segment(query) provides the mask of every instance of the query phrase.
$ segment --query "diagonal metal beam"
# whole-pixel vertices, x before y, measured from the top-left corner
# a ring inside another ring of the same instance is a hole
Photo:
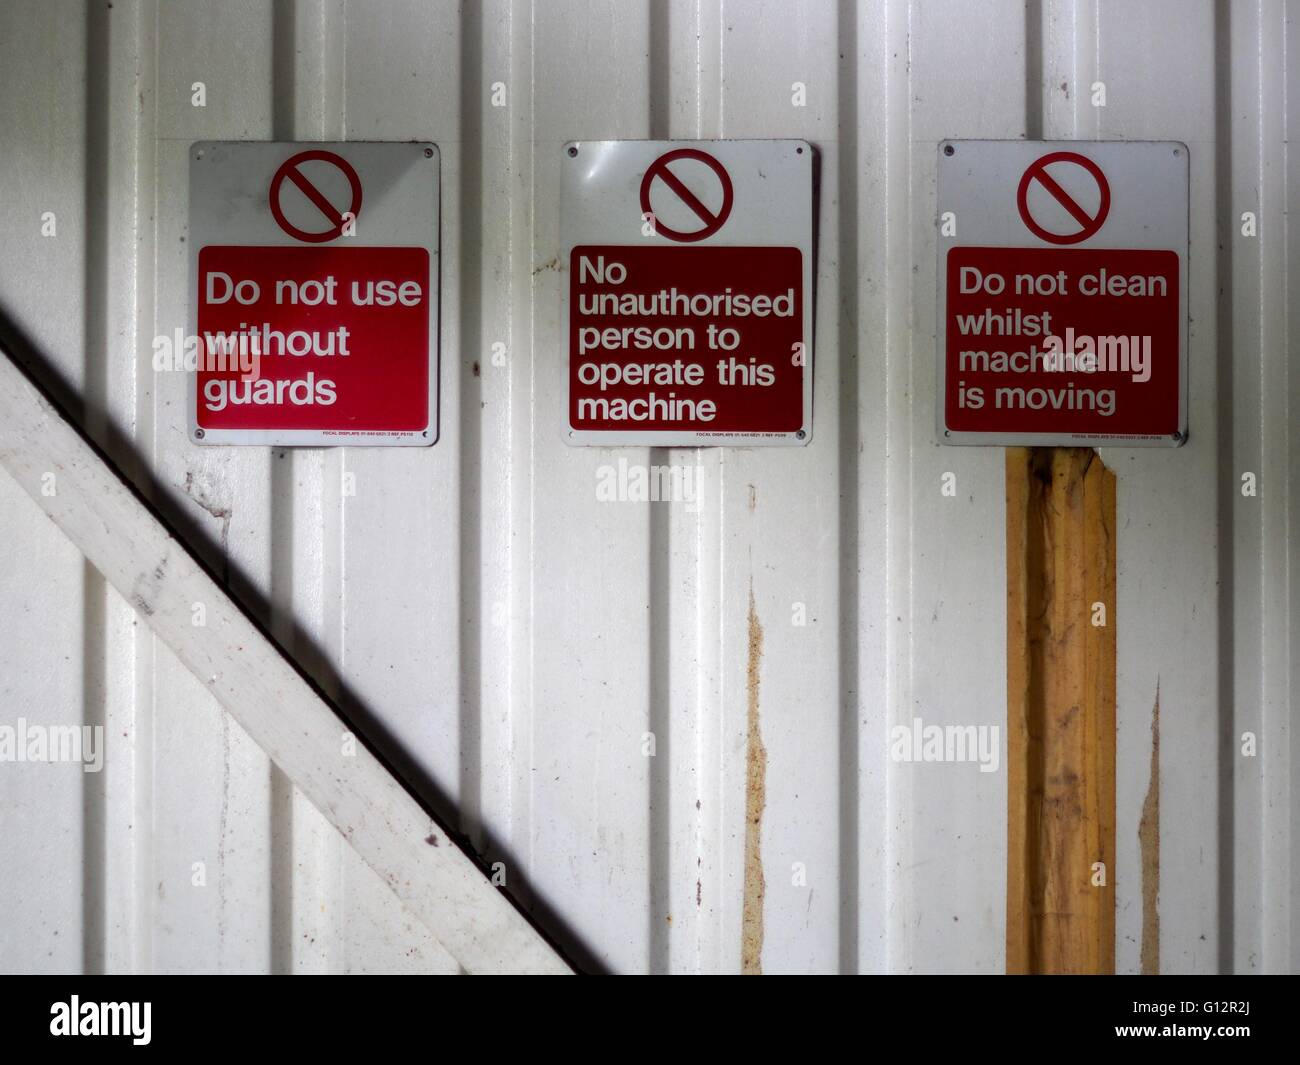
[[[169,647],[468,972],[570,972],[563,959],[443,829],[445,846],[430,845],[430,826],[434,819],[363,743],[346,755],[343,736],[350,731],[338,711],[319,694],[244,610],[212,578],[202,565],[16,363],[8,351],[0,346],[0,464]],[[206,604],[207,626],[194,627],[191,610],[194,603]],[[41,491],[53,473],[55,492]]]

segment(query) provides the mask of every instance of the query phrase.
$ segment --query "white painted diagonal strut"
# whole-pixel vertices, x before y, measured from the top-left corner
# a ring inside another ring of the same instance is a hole
[[[344,724],[279,651],[15,364],[7,351],[0,350],[0,464],[171,649],[468,972],[569,972],[562,959],[455,844],[429,845],[430,818],[371,752],[358,743],[354,755],[343,755]],[[198,601],[207,605],[207,627],[192,626],[191,606]],[[42,494],[42,476],[54,473],[56,494]]]

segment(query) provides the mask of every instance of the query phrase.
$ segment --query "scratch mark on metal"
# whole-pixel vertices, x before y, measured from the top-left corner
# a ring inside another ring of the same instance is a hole
[[[1140,967],[1142,975],[1158,975],[1160,970],[1159,955],[1159,923],[1158,900],[1160,867],[1159,850],[1159,787],[1160,779],[1159,756],[1159,679],[1151,721],[1151,750],[1149,784],[1138,829],[1142,875],[1142,929]]]
[[[221,522],[220,540],[223,562],[223,581],[228,584],[229,576],[229,534],[233,510],[227,506],[223,507],[215,504],[210,500],[208,493],[203,487],[195,485],[193,471],[187,471],[183,488],[186,494],[213,517]]]
[[[749,597],[748,628],[746,796],[745,814],[744,891],[742,914],[742,975],[762,975],[761,958],[764,932],[763,913],[765,886],[761,854],[761,828],[765,802],[765,785],[767,754],[761,737],[759,702],[763,631],[756,612],[751,582]]]

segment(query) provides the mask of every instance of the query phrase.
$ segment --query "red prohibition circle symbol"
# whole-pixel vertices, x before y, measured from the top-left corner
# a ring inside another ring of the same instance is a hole
[[[643,216],[653,215],[650,200],[651,187],[657,177],[705,223],[702,228],[690,232],[674,230],[661,224],[655,215],[654,228],[656,233],[678,242],[695,242],[706,238],[717,232],[726,221],[732,209],[734,192],[731,180],[725,168],[716,158],[701,150],[690,148],[683,148],[668,152],[658,158],[646,171],[640,186],[640,200]],[[720,209],[714,215],[668,167],[668,163],[679,159],[691,159],[704,163],[715,173],[721,185],[723,197]]]
[[[1017,205],[1022,219],[1029,230],[1042,240],[1061,245],[1075,244],[1087,239],[1099,231],[1106,219],[1110,208],[1110,189],[1103,172],[1091,159],[1074,152],[1061,151],[1047,154],[1035,161],[1025,172],[1019,184],[1017,195]],[[1099,188],[1099,201],[1096,214],[1092,215],[1084,208],[1051,177],[1046,168],[1053,163],[1070,163],[1081,167],[1091,175]],[[1035,219],[1028,206],[1028,194],[1030,186],[1035,181],[1042,185],[1082,227],[1074,232],[1062,234],[1046,229]]]
[[[310,150],[296,154],[285,161],[276,172],[270,184],[269,201],[271,211],[277,223],[285,232],[299,240],[311,243],[323,243],[334,239],[341,235],[348,222],[356,220],[362,202],[362,189],[359,177],[350,163],[337,154],[322,150]],[[342,172],[347,179],[351,189],[351,203],[345,212],[341,212],[322,192],[305,177],[299,168],[299,164],[313,160],[330,163]],[[281,206],[280,197],[286,179],[294,184],[331,224],[329,229],[321,231],[307,231],[299,228],[288,221]]]

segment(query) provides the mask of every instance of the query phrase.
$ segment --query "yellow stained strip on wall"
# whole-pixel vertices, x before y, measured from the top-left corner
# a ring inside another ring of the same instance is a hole
[[[1090,448],[1013,448],[1006,457],[1008,657],[1008,807],[1007,969],[1010,973],[1111,973],[1115,963],[1115,707],[1116,703],[1115,534],[1115,477]]]

